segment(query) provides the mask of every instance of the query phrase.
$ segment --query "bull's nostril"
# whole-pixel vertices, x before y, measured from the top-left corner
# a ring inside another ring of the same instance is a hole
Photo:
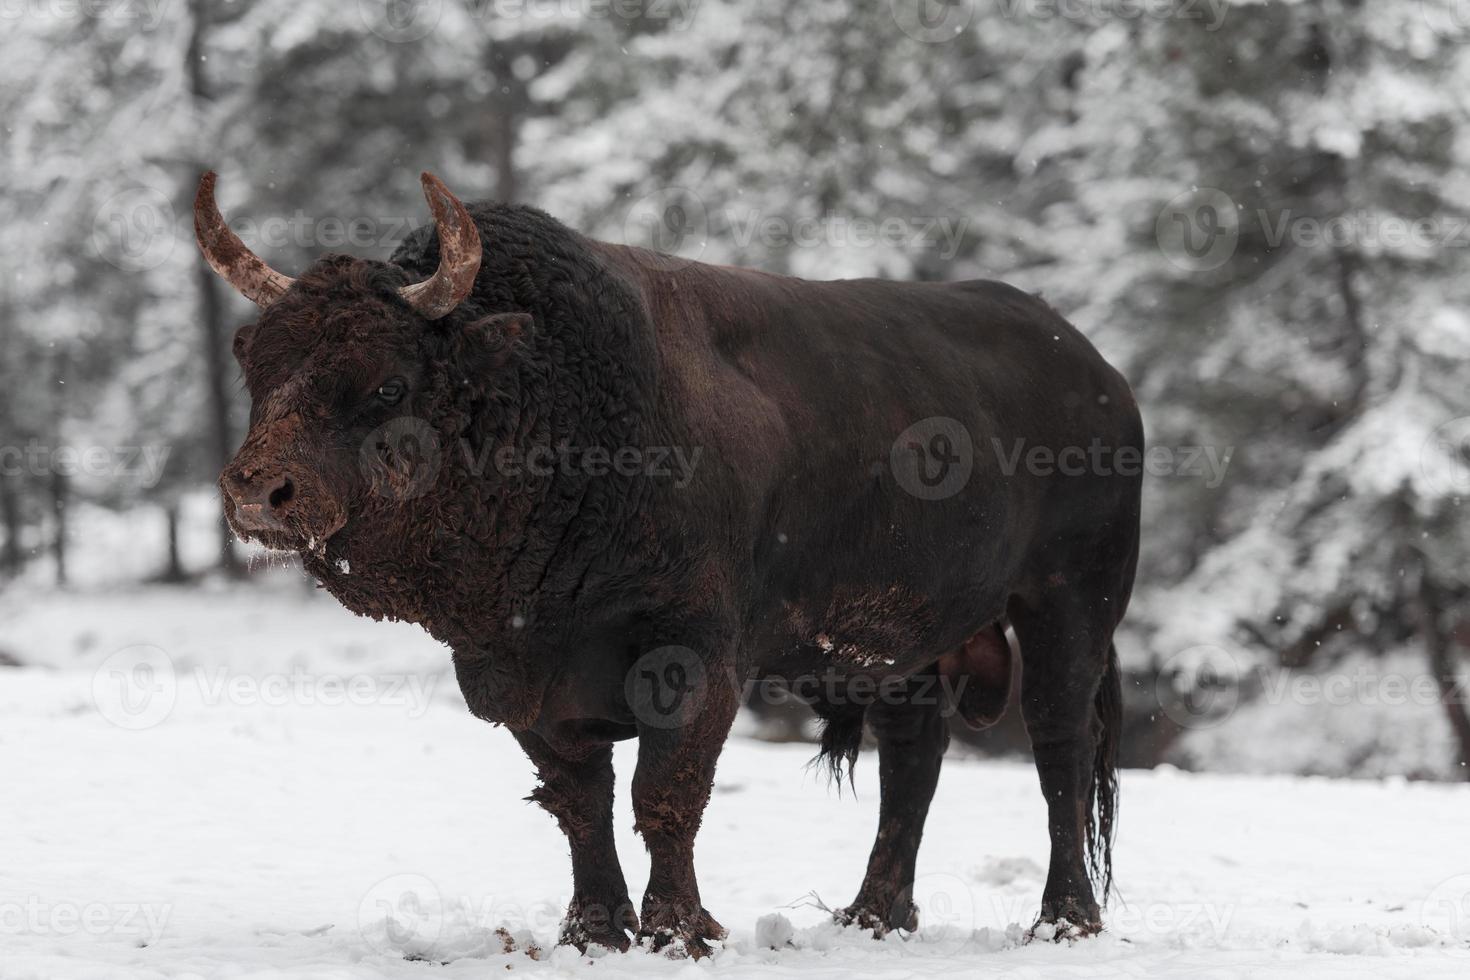
[[[294,484],[288,477],[274,490],[269,494],[269,505],[274,510],[279,510],[292,500],[294,496]]]

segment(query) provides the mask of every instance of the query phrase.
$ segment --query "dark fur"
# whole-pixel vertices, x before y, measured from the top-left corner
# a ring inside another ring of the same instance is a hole
[[[393,290],[428,275],[438,262],[436,237],[418,232],[386,264],[326,256],[236,341],[253,402],[250,435],[222,479],[226,503],[289,478],[296,492],[278,511],[286,530],[254,535],[274,547],[301,551],[308,570],[353,611],[419,623],[448,645],[470,710],[514,730],[543,776],[535,798],[556,816],[572,844],[574,896],[563,939],[626,948],[625,927],[699,955],[722,930],[701,904],[691,850],[743,680],[836,676],[838,687],[804,695],[825,720],[821,750],[835,774],[854,763],[867,721],[878,740],[883,801],[879,835],[859,897],[839,917],[883,930],[914,926],[913,864],[947,735],[932,680],[969,679],[992,686],[961,701],[982,724],[1004,696],[999,647],[971,641],[1014,627],[1024,668],[1021,699],[1051,812],[1053,853],[1042,918],[1066,918],[1084,932],[1100,927],[1083,851],[1105,893],[1110,880],[1120,691],[1111,635],[1127,604],[1138,546],[1138,478],[1001,473],[989,437],[1037,446],[1142,446],[1141,426],[1129,389],[1074,328],[1038,299],[1000,284],[816,283],[676,260],[587,240],[535,209],[472,204],[485,255],[472,295],[445,319],[425,322]],[[889,466],[890,447],[907,426],[934,415],[955,419],[974,439],[973,475],[951,498],[926,501],[903,492]],[[585,449],[672,447],[703,453],[686,486],[645,473],[475,471],[465,458],[565,444]],[[653,863],[640,917],[633,916],[610,837],[611,740],[640,738],[633,807]],[[671,728],[639,714],[627,692],[672,647],[696,664],[698,709]],[[414,477],[405,454],[368,436],[403,415],[424,422],[437,437],[440,465],[425,493],[400,499],[391,492]],[[858,680],[897,682],[898,700],[866,707],[851,695]],[[410,396],[394,408],[374,403],[374,389],[392,375],[408,379]],[[388,462],[371,480],[361,466],[365,443]]]

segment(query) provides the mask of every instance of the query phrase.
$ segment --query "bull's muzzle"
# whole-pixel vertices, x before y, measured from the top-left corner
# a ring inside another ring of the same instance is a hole
[[[281,471],[267,472],[256,472],[243,468],[231,468],[224,476],[225,487],[235,505],[235,520],[244,529],[258,531],[284,530],[288,519],[297,502],[296,484],[289,474]]]

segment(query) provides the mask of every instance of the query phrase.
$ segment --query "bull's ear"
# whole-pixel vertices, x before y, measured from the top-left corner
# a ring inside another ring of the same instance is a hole
[[[508,361],[515,345],[520,338],[532,333],[534,321],[530,314],[521,312],[492,314],[462,326],[459,342],[461,364],[468,375],[473,376],[496,370]]]
[[[237,363],[243,371],[249,352],[256,330],[257,323],[252,322],[237,329],[232,342],[232,351]]]

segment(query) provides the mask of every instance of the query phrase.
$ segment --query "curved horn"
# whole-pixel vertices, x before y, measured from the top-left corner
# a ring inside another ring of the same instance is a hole
[[[399,295],[423,316],[432,320],[444,317],[469,295],[481,262],[481,243],[477,228],[464,206],[438,178],[425,171],[421,176],[424,192],[434,216],[440,247],[440,265],[430,279],[399,288]]]
[[[214,171],[208,171],[201,178],[195,200],[194,225],[198,244],[209,265],[239,292],[262,308],[274,303],[295,282],[292,278],[275,271],[249,249],[227,225],[215,202],[214,191],[217,175]]]

